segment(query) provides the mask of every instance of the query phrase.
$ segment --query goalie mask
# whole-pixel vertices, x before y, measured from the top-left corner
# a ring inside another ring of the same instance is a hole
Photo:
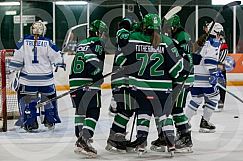
[[[30,29],[30,33],[33,35],[37,35],[44,36],[46,33],[46,27],[44,23],[40,20],[38,21],[33,23]]]
[[[224,31],[223,26],[219,23],[216,22],[213,27],[210,33],[208,33],[214,36],[216,36],[220,35],[224,36]],[[212,21],[211,23],[207,25],[207,27],[208,31],[209,31],[213,23]]]

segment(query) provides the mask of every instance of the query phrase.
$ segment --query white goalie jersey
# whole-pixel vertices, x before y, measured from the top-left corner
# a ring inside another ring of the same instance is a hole
[[[217,69],[219,62],[219,57],[221,42],[211,38],[207,41],[206,41],[200,53],[200,54],[202,57],[202,59],[199,65],[195,65],[194,67],[195,79],[194,83],[194,87],[212,87],[212,86],[209,82],[210,70],[211,70]]]
[[[46,86],[54,84],[53,71],[53,66],[51,65],[55,64],[62,63],[63,59],[60,51],[55,44],[53,44],[51,40],[44,37],[39,37],[36,43],[36,47],[34,47],[34,36],[32,35],[27,35],[29,36],[25,36],[23,40],[20,40],[17,44],[17,48],[14,53],[14,56],[9,65],[9,70],[12,71],[20,71],[19,79],[19,83],[24,85],[33,86]]]

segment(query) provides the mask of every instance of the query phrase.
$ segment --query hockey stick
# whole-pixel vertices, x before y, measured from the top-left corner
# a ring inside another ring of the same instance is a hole
[[[42,102],[38,104],[37,104],[36,108],[39,108],[48,104],[49,103],[50,103],[55,100],[57,100],[76,91],[80,90],[87,86],[91,86],[95,83],[97,82],[89,82],[89,83],[82,85],[74,89],[72,89],[69,91],[57,96],[58,97],[55,97],[46,101]],[[117,73],[124,70],[124,68],[120,67],[122,68],[119,68],[112,72],[106,74],[100,79],[103,79],[109,76]]]
[[[80,24],[72,27],[68,30],[65,36],[64,42],[63,42],[61,54],[62,58],[62,64],[64,64],[64,59],[63,57],[65,50],[67,47],[69,43],[73,30],[74,30],[80,27],[88,25],[88,23],[83,23],[85,24]],[[59,71],[58,70],[58,66],[56,66],[55,72]],[[64,66],[64,71],[66,71],[66,66]]]
[[[178,13],[180,10],[181,12],[182,7],[180,6],[176,6],[169,11],[168,12],[163,18],[163,19],[168,20],[174,15]]]
[[[212,26],[211,24],[209,31],[207,32],[209,33],[207,33],[203,43],[204,44],[208,38],[213,28],[221,13],[221,12],[230,7],[236,6],[241,4],[241,1],[234,1],[232,2],[231,2],[221,7],[219,11],[217,13],[214,19],[213,20]]]
[[[209,37],[209,33],[212,31],[213,27],[215,24],[222,11],[230,7],[239,5],[242,3],[239,1],[235,1],[231,2],[227,4],[220,8],[219,12],[217,14],[213,20],[213,23],[209,30],[209,31],[206,36],[204,40],[206,40],[202,43],[204,44],[208,38]],[[172,98],[173,106],[174,104],[178,98],[178,97],[180,94],[180,92],[184,87],[187,79],[186,78],[182,83],[182,84],[177,85],[173,90]],[[188,78],[189,74],[193,71],[194,68],[191,68],[191,69],[186,77],[187,78]],[[200,48],[198,53],[202,52],[200,50],[203,48],[201,46],[201,49]],[[222,87],[224,88],[223,85]],[[238,99],[239,101],[239,98]]]
[[[143,15],[141,11],[141,7],[139,3],[138,4],[138,0],[136,0],[136,4],[138,7],[140,18],[142,22],[143,18]]]
[[[87,23],[83,24],[80,24],[72,27],[67,31],[62,47],[62,51],[63,53],[66,47],[67,47],[70,40],[71,35],[73,31],[74,30],[78,28],[89,24]]]
[[[232,96],[238,100],[242,103],[243,103],[243,99],[240,98],[236,95],[228,90],[223,86],[221,84],[217,83],[216,86],[220,87],[222,89]]]

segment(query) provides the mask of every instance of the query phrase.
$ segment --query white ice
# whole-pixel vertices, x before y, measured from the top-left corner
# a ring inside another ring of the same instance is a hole
[[[94,138],[94,146],[98,151],[98,157],[95,159],[88,159],[91,160],[136,160],[134,161],[157,160],[196,161],[243,161],[243,105],[230,95],[227,94],[225,108],[223,112],[215,112],[211,120],[216,126],[216,133],[204,134],[198,132],[202,110],[199,110],[197,115],[191,120],[193,141],[193,153],[185,154],[175,154],[174,159],[168,158],[169,154],[163,153],[153,152],[149,150],[142,158],[138,158],[136,153],[122,154],[116,154],[106,151],[105,149],[106,142],[113,117],[108,115],[108,108],[110,100],[110,91],[106,89],[103,93],[103,101],[100,119],[97,125]],[[13,123],[9,125],[9,131],[5,133],[0,133],[0,161],[76,161],[85,160],[85,157],[74,154],[73,149],[76,139],[74,133],[73,117],[74,111],[69,96],[59,100],[60,113],[62,120],[62,124],[57,125],[55,131],[46,131],[44,127],[40,127],[40,133],[20,133],[13,125]],[[148,146],[149,148],[151,140],[157,139],[157,134],[153,119],[151,123]],[[229,90],[232,91],[240,97],[243,98],[243,87],[229,87]],[[129,123],[128,131],[131,129],[131,123]],[[240,118],[233,118],[237,115]]]

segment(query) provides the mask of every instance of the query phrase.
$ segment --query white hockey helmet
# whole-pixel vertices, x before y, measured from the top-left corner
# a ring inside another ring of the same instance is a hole
[[[33,35],[39,35],[44,36],[46,33],[46,27],[44,23],[40,20],[38,21],[33,23],[30,29],[30,33]]]
[[[208,33],[215,36],[223,34],[224,32],[223,26],[219,23],[216,22],[213,27],[210,33]],[[210,30],[211,27],[213,23],[213,21],[207,25],[208,30]]]

